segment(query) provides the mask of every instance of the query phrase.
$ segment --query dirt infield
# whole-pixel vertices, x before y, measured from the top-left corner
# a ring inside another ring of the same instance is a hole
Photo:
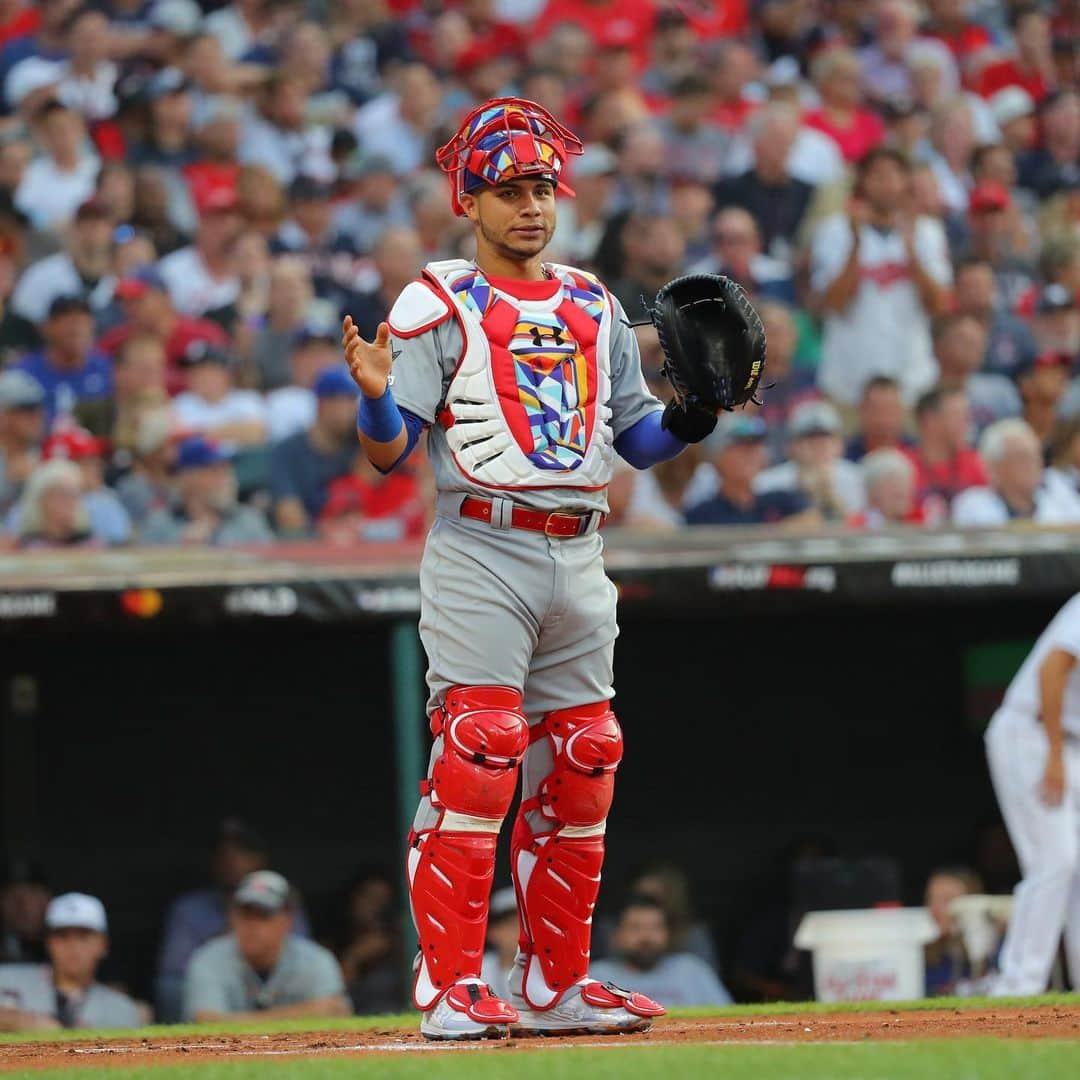
[[[647,1034],[611,1039],[592,1037],[545,1039],[543,1045],[624,1045],[631,1039],[636,1043],[662,1045],[686,1043],[708,1044],[758,1042],[774,1043],[891,1041],[968,1037],[1080,1039],[1080,1004],[1032,1008],[993,1008],[982,1010],[879,1011],[858,1013],[714,1017],[698,1019],[671,1018],[658,1021]],[[128,1067],[286,1055],[377,1056],[416,1052],[500,1052],[539,1045],[537,1040],[512,1039],[499,1042],[439,1044],[426,1041],[416,1031],[391,1028],[374,1030],[297,1033],[273,1035],[215,1035],[131,1040],[118,1039],[55,1043],[30,1043],[0,1046],[0,1073],[28,1069],[123,1066]]]

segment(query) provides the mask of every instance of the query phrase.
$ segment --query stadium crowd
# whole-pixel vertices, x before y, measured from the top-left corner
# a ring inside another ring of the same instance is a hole
[[[397,878],[378,866],[361,867],[340,889],[310,906],[291,883],[274,869],[266,839],[248,823],[226,818],[216,836],[209,880],[173,898],[160,920],[155,963],[149,981],[110,962],[110,919],[100,898],[77,892],[57,893],[42,866],[15,859],[0,882],[0,1031],[130,1027],[148,1023],[211,1022],[223,1019],[348,1016],[394,1013],[409,1007],[409,989]],[[633,870],[597,916],[590,971],[596,978],[644,985],[673,1006],[723,1006],[739,1001],[809,1000],[814,994],[810,955],[795,948],[792,934],[809,908],[896,902],[901,894],[899,865],[887,858],[839,859],[828,838],[807,836],[793,843],[760,882],[738,924],[733,948],[719,949],[717,929],[696,915],[689,878],[678,866],[660,859]],[[922,899],[941,933],[926,949],[926,996],[969,992],[992,967],[972,962],[949,904],[958,897],[987,890],[976,871],[955,865],[931,872]],[[519,940],[515,892],[509,886],[493,892],[482,975],[497,991],[504,990]]]
[[[664,529],[700,524],[997,526],[1012,520],[1080,523],[1080,112],[1077,5],[983,0],[460,0],[443,4],[409,0],[116,0],[110,3],[3,0],[0,20],[0,544],[12,548],[129,544],[253,544],[314,536],[334,545],[421,536],[431,509],[430,479],[421,454],[386,478],[367,465],[354,437],[356,390],[340,360],[340,319],[348,312],[368,337],[426,260],[470,255],[468,232],[454,216],[432,153],[478,100],[510,92],[541,102],[583,136],[585,153],[569,163],[577,199],[563,200],[550,257],[596,270],[633,319],[660,284],[687,270],[725,272],[745,286],[761,310],[770,342],[764,406],[724,417],[711,439],[645,474],[623,467],[611,488],[612,523]],[[655,332],[638,330],[647,381],[666,397]]]

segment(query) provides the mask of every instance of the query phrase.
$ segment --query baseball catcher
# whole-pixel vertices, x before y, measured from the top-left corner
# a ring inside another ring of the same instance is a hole
[[[422,560],[420,633],[427,655],[432,753],[407,851],[407,882],[419,939],[413,995],[424,1035],[437,1040],[571,1032],[615,1033],[645,1030],[665,1010],[646,996],[589,978],[590,933],[603,862],[605,826],[623,747],[622,731],[611,706],[616,592],[604,573],[600,538],[615,453],[639,469],[669,458],[713,430],[717,412],[749,401],[761,375],[765,344],[760,322],[741,292],[727,279],[696,276],[672,282],[656,299],[650,313],[659,330],[676,399],[666,407],[646,389],[634,334],[618,302],[592,274],[541,258],[555,228],[556,194],[573,195],[562,174],[582,143],[542,107],[526,100],[501,97],[475,109],[436,157],[449,179],[452,206],[475,230],[476,259],[433,262],[403,290],[371,343],[345,318],[342,346],[360,394],[358,438],[375,468],[388,472],[407,457],[424,430],[438,489],[436,518]],[[498,835],[521,773],[523,791],[512,834],[511,860],[520,918],[520,944],[507,1002],[479,979]]]

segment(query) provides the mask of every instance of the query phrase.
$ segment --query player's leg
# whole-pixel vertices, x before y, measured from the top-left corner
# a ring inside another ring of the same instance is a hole
[[[534,722],[523,767],[522,802],[514,827],[511,859],[521,918],[520,952],[511,977],[511,1001],[522,1017],[512,1030],[527,1033],[582,1031],[608,1033],[644,1030],[663,1009],[643,996],[588,979],[593,912],[601,880],[606,820],[614,792],[615,772],[622,756],[622,731],[610,705],[615,624],[615,589],[603,574],[599,543],[588,540],[559,545],[557,552],[556,596],[561,598],[542,628],[526,686],[526,709]],[[559,590],[559,578],[564,576],[567,588]]]
[[[988,731],[987,746],[991,775],[1001,811],[1020,862],[1023,879],[1014,892],[1015,904],[999,960],[1000,976],[993,989],[996,995],[1025,995],[1044,992],[1064,926],[1069,895],[1078,865],[1078,840],[1074,812],[1067,806],[1048,807],[1038,791],[1048,752],[1048,742],[1042,728],[1030,717],[998,713]]]
[[[414,985],[414,1005],[425,1012],[420,1030],[429,1037],[449,1039],[504,1035],[517,1013],[493,996],[480,977],[498,833],[516,790],[518,765],[529,741],[521,696],[536,629],[507,584],[491,569],[499,560],[484,551],[485,536],[441,520],[434,527],[421,568],[422,610],[419,630],[428,656],[429,707],[434,744],[407,855],[408,888],[420,945]]]
[[[1067,905],[1065,934],[1066,956],[1069,980],[1074,991],[1080,988],[1080,864],[1073,876]],[[1080,851],[1080,741],[1071,738],[1066,745],[1066,797],[1072,818],[1072,827],[1077,843],[1077,850]]]

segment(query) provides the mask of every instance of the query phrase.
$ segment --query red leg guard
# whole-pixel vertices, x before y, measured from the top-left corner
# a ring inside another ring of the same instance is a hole
[[[606,701],[547,714],[538,729],[552,741],[554,761],[552,772],[541,782],[536,798],[523,802],[512,837],[512,865],[521,915],[521,950],[527,958],[522,993],[530,1007],[541,1010],[553,1007],[569,987],[588,975],[592,915],[598,893],[604,853],[603,826],[613,798],[614,773],[622,756],[622,736],[618,723]],[[525,814],[536,810],[552,822],[551,830],[534,833]]]
[[[433,826],[412,833],[407,864],[410,898],[420,943],[420,956],[414,988],[414,1004],[428,1010],[459,979],[480,974],[498,832],[512,800],[516,786],[518,765],[528,743],[528,729],[519,692],[505,687],[455,687],[448,692],[443,707],[432,716],[432,733],[443,738],[443,749],[433,762],[430,779],[420,785],[438,816]]]

